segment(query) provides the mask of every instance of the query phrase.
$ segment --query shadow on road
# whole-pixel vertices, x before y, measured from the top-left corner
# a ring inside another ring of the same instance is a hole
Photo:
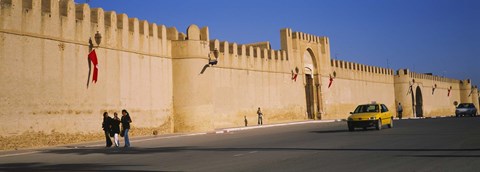
[[[54,164],[34,163],[10,163],[6,164],[0,164],[0,171],[38,171],[42,172],[59,171],[132,171],[130,170],[122,170],[114,169],[112,168],[119,167],[137,167],[140,165],[120,165],[92,164]],[[134,171],[138,171],[140,170],[136,170]]]
[[[328,130],[314,131],[310,131],[310,133],[326,134],[331,133],[350,133],[359,132],[374,131],[378,131],[373,128],[368,128],[364,130],[365,129],[358,129],[358,128],[353,132],[351,132],[346,129],[334,130]]]
[[[309,131],[312,133],[326,134],[331,133],[347,133],[350,131],[346,130],[325,130],[321,131]]]
[[[49,150],[43,151],[43,153],[64,154],[75,154],[79,155],[100,154],[150,154],[161,153],[184,152],[224,152],[247,151],[257,151],[274,152],[297,151],[349,151],[360,152],[364,151],[369,152],[438,152],[480,152],[480,148],[472,149],[388,149],[358,148],[226,148],[204,147],[160,147],[148,148],[133,147],[129,148],[112,148],[108,149],[102,148],[89,148],[67,149],[61,149]]]
[[[422,158],[479,158],[480,156],[480,155],[401,155],[397,157],[405,157]]]

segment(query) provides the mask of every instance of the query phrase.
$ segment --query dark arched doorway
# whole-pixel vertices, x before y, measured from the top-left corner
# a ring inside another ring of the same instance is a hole
[[[413,88],[410,87],[411,98],[412,108],[412,112],[414,118],[415,116],[415,100],[413,92]]]
[[[415,97],[416,97],[415,102],[416,106],[415,104],[416,117],[423,117],[423,98],[421,90],[419,86],[417,86],[416,91]]]
[[[307,115],[308,119],[314,119],[314,113],[315,109],[314,104],[314,91],[313,80],[313,76],[310,74],[305,74],[305,85],[306,103],[306,107]]]
[[[305,90],[306,106],[307,119],[314,119],[321,118],[319,115],[317,118],[317,112],[318,114],[320,106],[319,101],[319,89],[318,70],[318,66],[316,62],[314,54],[311,49],[306,49],[308,50],[304,52],[303,62],[303,66]]]

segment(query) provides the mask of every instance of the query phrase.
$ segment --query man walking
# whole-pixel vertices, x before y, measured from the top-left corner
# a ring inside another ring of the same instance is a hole
[[[263,125],[263,115],[259,106],[257,111],[258,119],[258,125]]]
[[[403,109],[401,103],[398,103],[397,110],[397,114],[399,119],[403,119],[402,118]]]

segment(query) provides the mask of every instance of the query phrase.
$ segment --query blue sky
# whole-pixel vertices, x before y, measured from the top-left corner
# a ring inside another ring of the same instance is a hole
[[[480,85],[480,1],[476,0],[294,0],[277,0],[273,1],[247,0],[238,1],[204,0],[177,0],[173,1],[147,0],[90,0],[89,5],[93,8],[100,7],[108,11],[115,11],[119,13],[125,13],[130,17],[134,17],[170,27],[174,26],[183,33],[190,24],[196,24],[201,27],[208,26],[210,31],[210,38],[235,42],[242,44],[263,41],[270,41],[274,49],[280,49],[280,39],[279,32],[281,28],[291,28],[295,31],[299,31],[330,38],[332,58],[394,69],[407,68],[420,73],[427,73],[459,79],[473,78],[474,84]],[[84,3],[86,0],[76,0],[77,3]]]

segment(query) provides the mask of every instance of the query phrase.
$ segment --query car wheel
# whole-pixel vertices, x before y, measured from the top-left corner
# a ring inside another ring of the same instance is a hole
[[[350,131],[354,131],[354,127],[352,126],[348,126],[348,130]]]
[[[388,127],[391,128],[393,128],[394,124],[393,125],[394,121],[392,117],[389,125],[388,123]]]
[[[349,123],[347,123],[348,127],[349,132],[350,131],[354,131],[354,127],[353,124]]]
[[[378,119],[377,122],[376,127],[375,125],[376,129],[377,130],[381,130],[382,128],[382,124],[381,119]]]

